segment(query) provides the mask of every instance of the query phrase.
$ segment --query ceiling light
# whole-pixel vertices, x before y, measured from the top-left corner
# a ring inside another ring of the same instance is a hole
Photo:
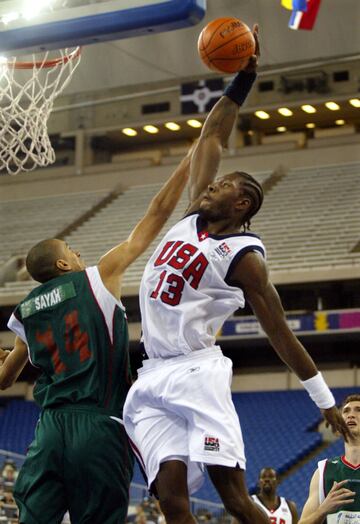
[[[123,130],[122,128],[122,133],[128,136],[136,136],[138,134],[136,130],[132,128],[124,128]]]
[[[16,20],[20,17],[20,14],[16,12],[9,12],[11,13],[4,14],[1,18],[1,22],[5,25],[6,25]]]
[[[265,119],[269,119],[270,117],[270,115],[266,112],[262,110],[259,110],[255,112],[255,115],[259,118],[265,120]]]
[[[306,123],[306,127],[310,129],[316,128],[315,127],[315,123]]]
[[[181,129],[180,125],[174,122],[167,122],[166,124],[165,122],[165,127],[170,130],[173,131],[177,131]]]
[[[279,108],[278,111],[282,116],[288,117],[293,115],[293,111],[285,107],[281,107],[283,108]]]
[[[326,102],[325,105],[328,109],[333,111],[341,109],[340,108],[340,107],[336,102],[330,101],[331,102]]]
[[[360,106],[360,99],[356,98],[352,99],[351,100],[350,98],[349,103],[356,108],[359,108]]]
[[[153,125],[146,125],[144,126],[143,127],[144,131],[145,131],[151,134],[155,134],[159,132],[159,128]]]
[[[339,119],[335,121],[335,124],[340,126],[345,124],[345,120],[341,119]]]
[[[304,112],[309,113],[315,113],[316,111],[315,107],[311,106],[313,105],[306,104],[304,105],[302,105],[301,108]]]
[[[202,123],[199,121],[195,119],[189,119],[191,120],[187,120],[187,124],[192,127],[194,128],[198,128],[202,127]]]
[[[277,126],[277,131],[280,132],[284,132],[288,129],[284,126],[279,126],[278,128]]]
[[[41,11],[45,10],[47,8],[53,7],[52,6],[54,0],[35,0],[37,1],[32,1],[30,6],[26,1],[21,14],[25,19],[29,20],[35,17],[41,13]]]

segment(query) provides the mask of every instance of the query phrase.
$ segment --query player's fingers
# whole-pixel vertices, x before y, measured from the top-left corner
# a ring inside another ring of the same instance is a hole
[[[260,47],[259,42],[258,31],[256,31],[254,30],[253,34],[255,41],[255,54],[258,56],[260,56]],[[255,29],[255,26],[254,27]]]
[[[338,489],[339,489],[343,486],[348,483],[348,479],[346,479],[339,482],[335,481],[334,482],[332,486],[331,491]]]
[[[336,427],[334,433],[337,431],[341,434],[346,442],[349,442],[352,438],[352,436],[350,432],[348,427],[344,424],[346,423],[340,423],[337,428]]]

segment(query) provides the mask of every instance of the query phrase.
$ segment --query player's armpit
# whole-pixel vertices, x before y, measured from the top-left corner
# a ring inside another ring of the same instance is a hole
[[[4,361],[2,366],[0,366],[0,389],[4,390],[11,386],[16,380],[25,366],[28,360],[28,356],[27,345],[19,338],[21,337],[16,336],[15,341],[14,348],[7,357]]]

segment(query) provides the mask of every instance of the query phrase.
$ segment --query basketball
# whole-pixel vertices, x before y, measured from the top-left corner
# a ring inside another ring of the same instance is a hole
[[[200,57],[205,65],[210,69],[217,72],[226,73],[234,73],[239,71],[247,66],[249,59],[255,52],[256,43],[253,35],[249,27],[239,19],[230,17],[216,19],[210,22],[201,32],[198,39],[198,50]]]

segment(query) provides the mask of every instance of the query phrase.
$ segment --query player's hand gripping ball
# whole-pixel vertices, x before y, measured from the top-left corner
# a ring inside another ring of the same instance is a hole
[[[255,54],[256,44],[253,34],[248,26],[240,20],[232,17],[217,18],[211,22],[201,31],[198,41],[198,50],[200,57],[205,65],[210,69],[217,72],[226,73],[235,73],[247,67],[250,57]]]

